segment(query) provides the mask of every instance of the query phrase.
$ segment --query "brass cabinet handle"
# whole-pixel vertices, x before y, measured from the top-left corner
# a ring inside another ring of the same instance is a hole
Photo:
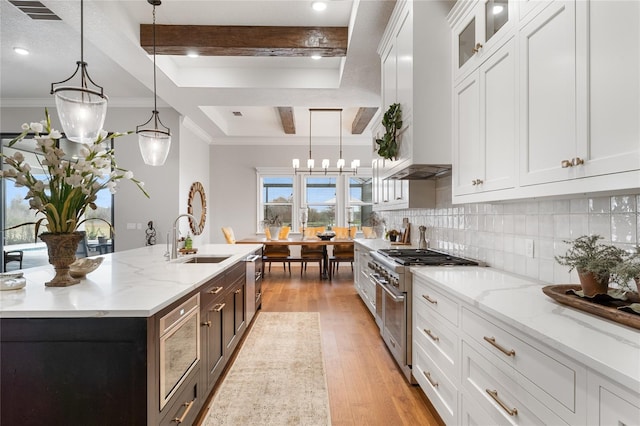
[[[238,294],[242,292],[242,288],[238,288],[235,292],[235,294]]]
[[[423,371],[422,370],[423,374],[429,382],[434,388],[437,388],[439,385],[439,383],[434,381],[431,377],[430,373],[428,372]]]
[[[224,303],[219,303],[221,304],[217,304],[213,309],[210,310],[213,312],[219,312],[224,308],[226,304]]]
[[[511,416],[514,416],[518,414],[518,410],[515,407],[511,409],[502,401],[499,399],[497,390],[494,390],[486,389],[486,391],[501,407],[501,408]]]
[[[568,168],[573,166],[572,161],[568,160],[562,160],[561,163],[561,167],[564,168]]]
[[[181,417],[172,419],[172,422],[174,422],[178,424],[181,424],[185,419],[193,405],[194,400],[191,400],[193,401],[183,403],[181,406],[186,407]]]
[[[477,181],[475,179],[471,181],[471,183],[473,186],[477,185]]]
[[[422,295],[423,298],[429,302],[433,304],[437,304],[437,300],[433,299],[430,298],[429,295]]]
[[[200,324],[203,326],[211,327],[212,323],[211,321],[207,321]]]
[[[206,292],[209,294],[218,294],[222,289],[223,291],[223,287],[216,287]]]
[[[497,343],[495,337],[490,337],[484,336],[484,340],[486,341],[498,349],[506,355],[509,356],[515,356],[516,353],[514,349],[508,350],[504,348],[504,347]]]
[[[584,165],[584,160],[579,157],[575,157],[577,158],[573,158],[571,161],[572,166]]]
[[[426,334],[434,341],[439,341],[439,337],[434,335],[431,331],[432,330],[427,329],[423,329]]]
[[[478,42],[478,44],[477,42],[474,49],[471,50],[475,53],[477,53],[483,46],[482,44]]]

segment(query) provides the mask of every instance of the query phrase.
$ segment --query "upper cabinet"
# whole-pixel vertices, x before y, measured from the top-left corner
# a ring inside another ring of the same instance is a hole
[[[458,1],[449,16],[453,40],[452,92],[454,133],[453,138],[453,201],[457,203],[494,201],[523,198],[634,189],[640,185],[640,38],[640,2],[620,0],[602,1],[567,0],[545,1],[514,1],[497,5],[509,11],[509,19],[495,30],[486,30],[490,1]],[[483,46],[469,52],[472,25],[475,35],[474,42]]]
[[[382,104],[381,109],[382,115],[394,102],[401,105],[403,125],[400,132],[398,157],[394,160],[384,160],[380,167],[380,174],[382,178],[390,177],[410,166],[418,164],[435,165],[451,165],[451,74],[449,69],[451,53],[447,42],[452,35],[445,19],[451,4],[447,1],[418,1],[398,0],[380,43],[378,50],[381,61]]]

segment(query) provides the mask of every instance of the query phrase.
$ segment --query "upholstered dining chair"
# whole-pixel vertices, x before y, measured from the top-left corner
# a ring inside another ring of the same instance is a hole
[[[322,269],[326,246],[310,245],[301,245],[301,277],[304,270],[306,271],[307,262],[318,262],[320,278],[322,278]],[[325,228],[323,227],[312,227],[305,229],[305,238],[317,238],[317,234],[324,232]]]
[[[350,262],[351,266],[352,273],[353,273],[354,251],[354,246],[351,244],[335,244],[333,247],[333,253],[329,260],[329,279],[331,279],[334,273],[338,271],[339,264],[342,262]]]
[[[223,227],[221,228],[227,244],[234,244],[237,242],[236,241],[233,230],[231,227]]]

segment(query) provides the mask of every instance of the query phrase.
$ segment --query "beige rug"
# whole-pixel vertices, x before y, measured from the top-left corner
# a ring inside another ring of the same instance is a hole
[[[260,312],[234,363],[214,397],[203,424],[208,426],[231,425],[331,425],[326,378],[322,354],[320,331],[320,314],[316,312]]]

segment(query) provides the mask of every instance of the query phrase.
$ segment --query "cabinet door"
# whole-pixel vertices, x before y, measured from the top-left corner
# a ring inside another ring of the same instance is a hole
[[[586,135],[579,134],[580,147],[576,156],[584,159],[584,176],[592,176],[640,169],[640,2],[618,0],[608,1],[577,2],[578,22],[587,24],[579,26],[577,43],[580,50],[579,58],[585,58],[588,64],[579,64],[578,69],[589,70],[578,75],[584,79],[584,84],[578,84],[579,106],[586,106],[587,122],[581,121],[578,128],[588,130]]]
[[[477,13],[478,7],[475,7],[468,12],[467,16],[455,25],[453,29],[453,52],[454,78],[456,79],[462,76],[474,69],[478,66],[478,55],[476,55],[481,47],[481,35],[482,23],[478,22],[478,18]],[[465,5],[462,1],[459,5]]]
[[[465,79],[454,89],[454,110],[453,161],[453,181],[454,195],[468,194],[476,191],[478,175],[483,173],[480,166],[484,164],[484,155],[480,137],[480,86],[477,71]]]
[[[382,59],[382,110],[385,112],[390,105],[396,102],[397,87],[396,85],[397,65],[396,50],[395,39],[390,44]]]
[[[245,296],[246,286],[244,280],[234,291],[234,322],[235,332],[237,335],[241,335],[245,326],[245,320],[246,310],[245,306],[246,300],[246,294]]]
[[[223,326],[224,322],[223,313],[226,306],[220,297],[219,300],[213,302],[204,308],[202,326],[204,333],[204,338],[202,339],[203,357],[205,364],[205,369],[206,385],[207,389],[212,389],[225,366],[224,359],[224,351],[225,345],[223,341]]]
[[[223,322],[223,340],[226,360],[230,357],[237,342],[235,327],[235,311],[234,307],[235,299],[235,294],[233,289],[224,295],[224,309],[222,310]]]
[[[572,159],[576,157],[576,90],[575,11],[575,3],[571,1],[556,1],[540,13],[524,27],[520,34],[520,76],[521,80],[520,93],[521,106],[520,110],[521,144],[520,183],[524,185],[564,180],[573,177],[570,166]]]
[[[480,132],[482,155],[484,159],[484,173],[479,173],[476,179],[483,180],[475,187],[483,191],[510,188],[515,186],[515,164],[517,160],[515,156],[517,139],[516,66],[514,45],[516,40],[512,39],[481,65],[479,73],[481,95],[480,112]]]

